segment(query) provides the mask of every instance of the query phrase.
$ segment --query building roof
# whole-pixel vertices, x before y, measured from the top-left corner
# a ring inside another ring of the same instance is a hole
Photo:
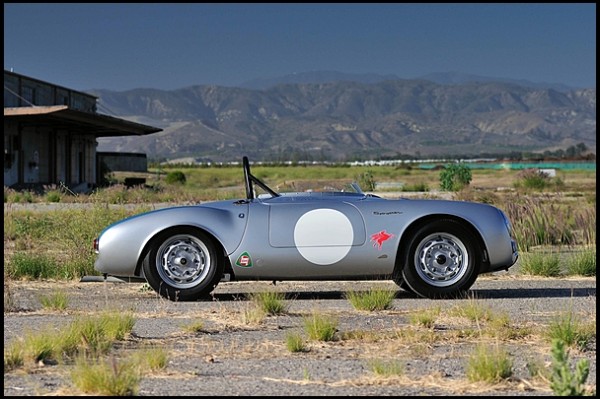
[[[106,115],[79,111],[71,109],[67,106],[63,105],[55,106],[13,107],[4,108],[4,119],[15,120],[26,124],[29,122],[36,126],[43,126],[60,129],[82,130],[98,137],[108,137],[138,135],[146,135],[162,131],[162,129],[125,120]]]
[[[71,92],[78,93],[85,96],[98,99],[98,97],[94,95],[81,91],[72,89],[59,85],[52,83],[39,79],[24,75],[11,71],[5,69],[4,72],[5,75],[12,75],[20,79],[25,79],[31,81],[37,82],[45,85],[49,85],[53,87],[62,89]]]

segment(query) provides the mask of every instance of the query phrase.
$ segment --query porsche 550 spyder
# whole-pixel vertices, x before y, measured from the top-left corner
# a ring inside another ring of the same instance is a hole
[[[245,198],[204,203],[160,209],[132,216],[109,226],[93,241],[96,254],[95,269],[106,276],[143,279],[160,295],[174,301],[192,301],[208,297],[220,281],[267,280],[393,280],[399,287],[422,297],[434,298],[455,297],[468,291],[480,274],[509,269],[518,259],[517,246],[512,234],[510,222],[504,212],[491,205],[471,202],[427,199],[385,199],[373,194],[363,192],[355,182],[351,191],[297,192],[278,193],[252,174],[248,157],[242,157],[245,191]]]

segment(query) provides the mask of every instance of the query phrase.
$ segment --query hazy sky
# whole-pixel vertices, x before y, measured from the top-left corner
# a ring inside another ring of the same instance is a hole
[[[413,78],[435,72],[458,72],[485,76],[564,84],[576,87],[596,87],[596,3],[562,4],[471,3],[457,4],[359,4],[296,3],[268,4],[251,3],[191,4],[133,4],[99,3],[92,4],[4,3],[4,69],[77,90],[98,89],[125,90],[136,88],[174,89],[201,84],[233,86],[252,79],[277,77],[291,73],[323,70],[356,73],[394,74],[401,78]]]

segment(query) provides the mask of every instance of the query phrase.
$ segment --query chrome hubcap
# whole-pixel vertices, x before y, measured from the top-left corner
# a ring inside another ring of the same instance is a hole
[[[205,279],[209,271],[210,260],[210,254],[206,245],[195,237],[190,235],[178,235],[171,238],[162,244],[159,249],[156,261],[158,271],[162,279],[169,284],[177,288],[188,288],[196,286]]]
[[[427,283],[434,286],[441,287],[452,285],[462,278],[466,272],[469,261],[469,255],[465,246],[458,238],[453,235],[446,233],[436,233],[425,237],[418,245],[414,260],[417,272],[422,279]]]

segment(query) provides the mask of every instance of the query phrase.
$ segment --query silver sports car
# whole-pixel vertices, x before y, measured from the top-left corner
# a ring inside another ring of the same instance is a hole
[[[95,268],[105,276],[145,279],[160,295],[175,301],[193,301],[208,296],[220,281],[265,280],[340,280],[391,279],[402,288],[423,297],[436,298],[451,297],[463,294],[472,286],[479,274],[509,269],[519,257],[509,221],[501,210],[491,205],[458,201],[434,200],[384,199],[372,194],[363,193],[356,183],[351,191],[277,193],[251,173],[248,157],[242,157],[246,198],[220,201],[156,210],[127,218],[106,228],[93,243],[97,256]]]

